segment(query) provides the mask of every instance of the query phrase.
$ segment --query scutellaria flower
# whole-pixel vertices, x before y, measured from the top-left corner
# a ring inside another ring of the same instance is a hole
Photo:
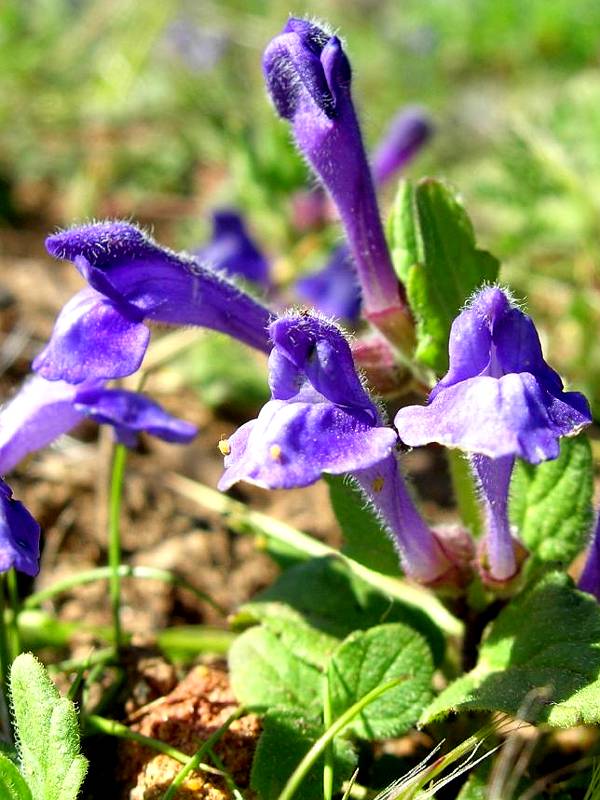
[[[456,319],[451,330],[449,348],[449,371],[431,392],[426,407],[412,406],[400,410],[394,420],[401,438],[408,445],[415,446],[437,442],[447,447],[460,449],[469,454],[483,494],[488,530],[485,541],[484,568],[492,581],[505,582],[518,573],[518,549],[511,535],[508,517],[508,490],[515,457],[534,463],[558,457],[560,437],[575,435],[592,420],[586,398],[575,392],[565,392],[560,377],[544,360],[538,335],[532,320],[517,307],[501,289],[489,286],[476,294],[468,306]]]
[[[40,526],[23,504],[14,498],[10,486],[0,478],[0,572],[5,572],[14,567],[14,568],[31,576],[37,575],[39,568],[39,554]]]
[[[297,144],[333,198],[344,226],[355,261],[363,295],[365,314],[377,324],[394,320],[399,331],[405,324],[395,319],[407,314],[401,290],[392,265],[380,218],[372,179],[351,95],[351,68],[339,39],[306,20],[290,18],[281,33],[270,42],[263,57],[263,67],[268,88],[278,114],[291,122]]]
[[[90,380],[124,377],[136,371],[141,363],[148,345],[150,333],[147,323],[154,322],[177,325],[196,325],[227,333],[253,347],[268,352],[266,328],[270,318],[268,309],[223,276],[200,263],[197,259],[161,247],[134,225],[123,222],[104,222],[72,229],[50,236],[46,242],[47,250],[55,257],[71,260],[89,284],[68,302],[59,315],[50,341],[34,361],[33,368],[48,380],[63,380],[75,384]]]
[[[213,213],[213,228],[211,241],[205,246],[195,251],[195,255],[202,263],[211,268],[223,272],[232,277],[241,277],[264,288],[269,288],[271,283],[269,265],[268,261],[250,236],[242,217],[236,210],[220,210]]]
[[[86,417],[113,426],[117,440],[129,446],[133,446],[139,433],[144,431],[170,442],[188,443],[198,432],[194,425],[174,417],[148,398],[138,393],[117,389],[105,389],[101,381],[94,381],[76,385],[61,381],[47,381],[39,375],[34,375],[26,381],[20,390],[0,411],[0,474],[5,474],[15,467],[24,457],[47,446],[60,436],[70,431]]]
[[[338,327],[316,316],[290,314],[273,322],[269,328],[274,347],[269,358],[269,381],[272,397],[255,419],[245,424],[228,440],[221,442],[220,447],[225,456],[225,471],[218,488],[225,490],[241,480],[271,489],[308,486],[318,480],[323,473],[353,476],[388,528],[398,549],[405,571],[417,581],[435,582],[452,567],[437,539],[418,514],[400,473],[396,457],[397,435],[384,422],[380,411],[368,395],[355,370],[349,345]]]

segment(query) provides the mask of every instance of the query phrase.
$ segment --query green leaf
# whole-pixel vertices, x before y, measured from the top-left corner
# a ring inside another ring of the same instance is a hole
[[[379,699],[368,705],[348,728],[358,737],[370,740],[400,735],[417,721],[425,706],[430,702],[433,667],[429,647],[425,641],[416,631],[402,624],[386,624],[352,634],[341,644],[332,657],[328,670],[329,688],[333,718],[338,718],[349,708],[372,690],[396,678],[403,678],[402,682]]]
[[[389,536],[375,514],[365,501],[361,493],[343,476],[326,476],[323,477],[328,485],[332,507],[344,537],[343,553],[349,557],[370,568],[385,574],[399,576],[401,572],[398,555]]]
[[[388,226],[388,236],[395,268],[406,289],[409,302],[417,323],[417,346],[415,357],[438,374],[444,374],[448,364],[447,352],[449,332],[452,322],[470,295],[485,282],[493,282],[498,278],[499,262],[486,251],[477,249],[472,225],[456,193],[444,182],[427,177],[415,185],[407,181],[401,181]]]
[[[73,703],[68,698],[62,698],[42,665],[30,654],[22,654],[14,661],[11,671],[11,693],[19,756],[23,774],[35,800],[75,800],[87,771],[87,761],[79,752],[80,743],[78,721]]]
[[[474,670],[453,683],[426,709],[421,719],[422,725],[446,716],[451,712],[471,710],[500,711],[557,727],[600,723],[600,607],[593,597],[575,589],[567,575],[552,572],[509,604],[492,625],[480,651],[478,663]]]
[[[251,788],[255,790],[262,800],[277,800],[289,777],[312,745],[322,734],[322,725],[316,720],[297,709],[273,709],[266,714],[263,720],[263,732],[259,741],[253,763],[251,778]],[[333,743],[334,761],[334,790],[338,790],[344,780],[349,778],[356,764],[356,756],[350,742],[341,738],[336,738]],[[301,791],[302,800],[323,800],[323,757],[321,757],[308,773],[302,784]]]
[[[16,765],[4,754],[0,753],[0,797],[4,800],[32,800],[32,795],[25,781],[21,775]]]
[[[517,526],[520,538],[530,551],[529,570],[542,565],[568,565],[585,545],[593,521],[593,462],[590,444],[586,436],[582,435],[575,438],[562,438],[560,457],[536,466],[523,462],[518,463],[511,482],[510,514],[512,523]]]
[[[281,638],[266,627],[256,626],[244,632],[232,645],[229,655],[229,664],[232,687],[236,697],[242,704],[270,708],[276,706],[314,709],[316,713],[321,706],[322,690],[322,674],[318,669],[300,658],[282,642]]]
[[[355,630],[364,630],[384,622],[401,622],[414,628],[424,636],[432,651],[435,663],[439,663],[444,653],[445,641],[439,628],[426,613],[414,605],[393,600],[376,591],[373,587],[351,573],[341,560],[328,557],[306,561],[284,572],[273,585],[242,607],[240,613],[234,620],[234,624],[262,623],[281,636],[282,641],[300,657],[324,670],[331,655],[342,639]]]

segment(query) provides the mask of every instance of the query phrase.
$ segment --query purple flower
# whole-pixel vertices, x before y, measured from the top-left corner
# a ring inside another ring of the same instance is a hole
[[[35,576],[39,571],[39,554],[40,526],[21,502],[14,499],[9,485],[0,478],[0,572],[5,572],[14,567],[14,568],[31,576]]]
[[[395,452],[397,440],[395,432],[384,424],[380,411],[370,398],[356,373],[348,343],[336,325],[314,316],[293,314],[271,323],[270,331],[274,346],[269,359],[269,380],[272,396],[255,419],[245,424],[228,440],[221,442],[220,447],[225,456],[225,471],[218,486],[223,491],[242,480],[267,488],[288,488],[306,486],[318,480],[322,473],[352,475],[378,511],[396,543],[406,572],[417,580],[430,583],[440,580],[453,566],[438,540],[418,514],[399,471]]]
[[[144,431],[170,442],[187,443],[197,434],[195,426],[171,416],[158,405],[142,395],[129,391],[104,388],[101,382],[95,381],[76,386],[62,381],[47,381],[39,375],[34,375],[24,383],[19,393],[0,410],[0,475],[9,472],[27,455],[45,447],[61,435],[66,433],[87,417],[113,426],[118,440],[130,445],[134,444],[138,433]]]
[[[264,54],[263,66],[268,88],[279,115],[291,121],[298,146],[329,191],[338,209],[354,256],[363,293],[365,312],[369,319],[390,329],[395,326],[397,336],[406,331],[407,312],[386,243],[379,215],[374,188],[350,91],[351,69],[339,39],[305,20],[290,18],[282,32],[271,41]]]
[[[422,109],[416,106],[410,106],[400,111],[393,119],[383,139],[377,146],[371,158],[371,164],[375,185],[382,185],[393,178],[395,174],[409,163],[431,137],[433,130],[430,120]]]
[[[578,582],[578,588],[595,596],[600,603],[600,513],[597,519],[592,541],[591,541],[584,567]]]
[[[480,291],[452,325],[449,346],[449,371],[432,391],[426,407],[413,406],[401,409],[396,418],[396,425],[403,440],[413,446],[434,442],[494,458],[517,456],[534,463],[558,457],[560,436],[573,436],[592,421],[588,404],[581,393],[564,391],[560,377],[543,359],[539,338],[532,320],[510,301],[500,288],[489,287]]]
[[[543,359],[539,338],[532,320],[513,304],[503,291],[494,286],[480,291],[453,323],[449,346],[450,365],[447,375],[433,388],[426,406],[410,406],[399,411],[394,421],[403,441],[412,446],[435,442],[473,454],[472,465],[482,490],[488,527],[484,568],[495,581],[506,581],[517,572],[519,555],[511,535],[507,512],[508,488],[515,456],[534,463],[558,457],[560,437],[574,435],[591,422],[589,406],[582,394],[564,391],[560,377]]]
[[[361,300],[361,292],[351,254],[346,245],[340,245],[334,251],[325,267],[320,271],[304,276],[296,282],[296,291],[301,298],[310,302],[320,311],[326,315],[354,322],[358,320],[360,314]]]
[[[33,363],[33,368],[48,380],[64,380],[75,384],[94,379],[110,379],[129,375],[139,367],[146,351],[150,333],[145,322],[203,326],[227,333],[256,348],[268,351],[267,326],[271,314],[266,308],[219,274],[203,266],[197,259],[162,248],[135,226],[122,222],[104,222],[73,229],[50,236],[46,242],[47,249],[54,257],[72,260],[90,286],[73,297],[59,315],[50,341]]]
[[[269,264],[267,260],[250,237],[240,214],[233,210],[220,210],[213,213],[213,232],[211,240],[208,245],[197,250],[195,254],[199,261],[213,269],[223,272],[233,277],[240,277],[266,288],[270,286]]]

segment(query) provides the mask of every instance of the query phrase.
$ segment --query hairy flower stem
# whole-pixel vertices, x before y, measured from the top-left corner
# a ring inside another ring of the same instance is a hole
[[[414,502],[399,469],[395,455],[373,467],[352,473],[366,497],[373,503],[391,536],[395,547],[399,554],[403,569],[408,576],[419,582],[426,584],[434,583],[450,570],[452,565],[434,534],[423,519]]]
[[[508,513],[508,496],[510,481],[515,461],[514,456],[505,456],[495,459],[479,454],[472,454],[470,460],[476,478],[481,489],[485,515],[486,531],[483,545],[485,549],[483,555],[484,569],[492,581],[503,582],[510,580],[517,574],[519,568],[515,541],[511,534]]]
[[[124,477],[127,455],[127,448],[121,444],[116,444],[114,448],[110,486],[109,509],[109,519],[108,564],[111,569],[110,584],[110,594],[115,648],[119,649],[122,642],[121,609],[121,578],[119,569],[121,558],[121,547],[120,524]]]

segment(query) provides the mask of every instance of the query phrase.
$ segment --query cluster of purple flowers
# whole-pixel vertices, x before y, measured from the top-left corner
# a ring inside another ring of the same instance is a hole
[[[230,278],[240,276],[264,289],[271,289],[268,263],[250,239],[239,216],[225,211],[215,216],[213,240],[193,257],[162,248],[135,226],[120,222],[99,223],[58,233],[46,241],[51,255],[72,261],[89,285],[63,307],[48,344],[32,364],[36,373],[0,413],[0,474],[9,471],[27,454],[45,446],[86,417],[112,425],[119,440],[131,446],[142,429],[169,441],[187,442],[196,434],[194,426],[172,417],[146,396],[105,386],[108,381],[129,375],[140,368],[150,337],[149,323],[202,326],[226,333],[269,355],[270,398],[258,415],[221,444],[226,469],[219,485],[223,491],[242,480],[268,488],[305,487],[325,473],[348,476],[362,492],[395,542],[405,574],[422,584],[457,586],[469,580],[474,564],[487,584],[503,587],[517,576],[526,553],[510,526],[507,511],[510,479],[516,457],[535,463],[558,457],[560,437],[575,435],[592,420],[585,397],[565,390],[558,374],[545,363],[535,325],[500,287],[483,287],[454,321],[450,337],[448,372],[432,390],[426,405],[401,408],[391,426],[359,377],[350,345],[338,325],[312,311],[275,314]],[[264,57],[265,78],[277,112],[291,123],[298,146],[321,179],[336,206],[347,235],[348,248],[336,256],[346,276],[351,252],[361,290],[364,316],[392,353],[410,340],[412,320],[403,289],[394,272],[378,210],[375,189],[352,100],[350,66],[339,39],[305,20],[290,19],[282,33],[269,44]],[[401,448],[435,442],[466,453],[481,490],[487,529],[477,551],[466,530],[433,530],[420,515],[401,472]],[[2,481],[0,496],[0,571],[12,565],[32,575],[37,571],[39,527]],[[374,157],[374,171],[380,183],[417,150],[429,131],[414,117],[397,125]],[[599,590],[600,556],[585,571],[581,586],[591,591]],[[399,138],[406,144],[399,158]]]

